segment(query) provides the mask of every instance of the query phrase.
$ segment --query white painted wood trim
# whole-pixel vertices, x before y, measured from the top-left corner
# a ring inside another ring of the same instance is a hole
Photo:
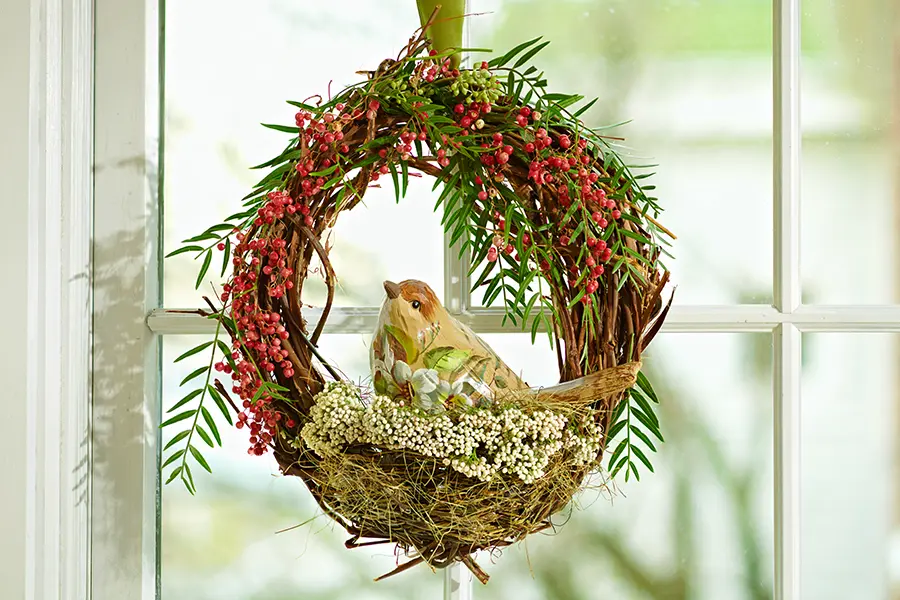
[[[800,0],[775,0],[773,4],[773,215],[774,237],[773,260],[774,306],[782,312],[794,312],[801,304],[800,223],[801,135],[800,118]]]
[[[791,313],[782,313],[769,305],[735,305],[731,306],[674,306],[661,330],[668,332],[714,332],[757,333],[772,332],[779,324],[790,324],[803,332],[900,332],[900,306],[803,306]],[[211,334],[216,329],[213,322],[195,313],[195,309],[159,309],[150,312],[147,321],[149,328],[155,333],[163,335],[188,334]],[[374,330],[378,312],[377,308],[337,308],[332,309],[325,331],[329,333],[368,333]],[[503,309],[472,309],[460,314],[459,319],[481,333],[513,333],[520,330],[514,326],[502,324]],[[321,313],[319,309],[311,309],[303,313],[313,328]]]
[[[26,568],[26,598],[44,600],[88,598],[90,547],[90,477],[91,253],[92,219],[93,12],[91,0],[33,0],[31,7],[28,224],[27,245],[28,282],[26,423],[28,452]]]
[[[95,130],[94,355],[92,539],[91,583],[93,600],[152,600],[159,595],[159,502],[160,340],[144,325],[147,313],[160,305],[159,270],[159,226],[161,215],[159,196],[160,71],[159,64],[160,25],[158,0],[94,0],[96,36],[95,57]]]
[[[802,335],[792,320],[801,305],[800,224],[801,133],[800,124],[800,58],[801,50],[800,27],[800,0],[773,0],[773,215],[774,235],[773,260],[774,306],[781,315],[782,323],[776,328],[774,374],[774,459],[775,469],[774,600],[801,600],[800,566],[801,547],[800,498],[800,375]],[[831,319],[825,318],[809,324],[821,326]],[[875,316],[866,311],[852,316]],[[852,323],[840,322],[847,331]],[[829,313],[832,318],[840,311]]]
[[[471,600],[475,599],[474,578],[470,570],[462,564],[457,562],[444,569],[444,578],[443,582],[444,592],[443,596],[444,600]]]
[[[782,324],[776,328],[774,341],[773,388],[774,414],[774,530],[774,580],[776,600],[800,600],[801,520],[801,436],[801,357],[802,335],[799,329],[790,324]]]

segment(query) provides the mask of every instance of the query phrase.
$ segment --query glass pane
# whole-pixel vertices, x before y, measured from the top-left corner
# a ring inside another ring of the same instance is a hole
[[[900,597],[900,448],[900,400],[896,366],[898,362],[898,336],[894,334],[848,334],[827,333],[803,335],[808,357],[802,380],[802,392],[801,483],[802,519],[801,558],[803,598],[810,600],[842,600],[846,598],[892,600]]]
[[[660,164],[651,180],[665,210],[661,221],[679,237],[673,252],[678,260],[669,260],[680,303],[728,304],[740,302],[767,303],[771,301],[772,228],[771,173],[771,2],[756,0],[629,0],[557,0],[478,0],[471,3],[473,12],[488,14],[470,19],[474,46],[503,50],[540,35],[552,43],[532,61],[546,73],[552,90],[601,98],[583,117],[590,126],[597,127],[632,119],[633,123],[611,130],[610,135],[625,137],[632,164]],[[483,294],[476,290],[472,301],[480,304]]]
[[[896,185],[896,162],[900,129],[894,113],[897,95],[896,58],[900,42],[896,4],[883,0],[804,0],[803,18],[802,91],[802,260],[804,281],[803,300],[809,303],[892,303],[898,301],[897,273],[898,205],[900,201]]]
[[[393,569],[397,561],[387,545],[347,550],[343,545],[350,535],[322,514],[299,478],[280,476],[273,458],[247,456],[247,431],[222,428],[223,447],[205,453],[214,475],[194,472],[198,495],[191,497],[177,481],[163,488],[162,523],[162,600],[294,600],[298,598],[328,600],[416,600],[441,597],[442,576],[421,567],[376,584],[372,579]],[[164,340],[163,398],[170,405],[179,398],[177,386],[181,379],[204,362],[200,355],[173,365],[174,358],[202,340],[194,336],[167,336]],[[354,380],[368,374],[368,336],[334,335],[322,337],[323,355],[340,357],[339,366]],[[168,437],[176,432],[168,429],[163,431]],[[306,526],[297,526],[314,517]]]
[[[623,484],[615,497],[598,490],[584,493],[572,515],[559,515],[558,522],[567,522],[556,536],[535,535],[504,553],[494,565],[488,556],[482,559],[492,578],[487,587],[476,590],[478,599],[564,600],[625,599],[755,599],[772,597],[773,531],[773,493],[771,372],[772,364],[771,336],[762,334],[662,334],[654,343],[646,360],[646,370],[661,397],[660,418],[667,441],[653,458],[656,474],[645,474],[639,484]],[[556,359],[545,343],[531,348],[527,334],[507,334],[484,336],[513,369],[522,371],[533,386],[556,381]]]
[[[302,100],[315,94],[327,94],[362,78],[355,71],[375,68],[382,59],[396,55],[418,25],[418,14],[412,0],[349,3],[337,2],[183,0],[166,3],[166,35],[165,227],[164,244],[167,252],[176,248],[180,241],[240,210],[240,201],[264,172],[248,169],[273,157],[283,149],[286,135],[260,127],[259,122],[293,124],[295,110],[285,100]],[[336,302],[345,306],[379,305],[383,294],[381,280],[415,278],[428,281],[438,294],[442,294],[443,236],[439,218],[432,213],[434,202],[429,178],[412,179],[408,196],[396,206],[390,178],[383,188],[370,188],[365,204],[342,216],[334,231],[332,260],[340,281]],[[201,303],[193,287],[197,266],[187,254],[165,260],[165,289],[167,306],[195,306]],[[325,285],[309,287],[305,302],[321,303]]]

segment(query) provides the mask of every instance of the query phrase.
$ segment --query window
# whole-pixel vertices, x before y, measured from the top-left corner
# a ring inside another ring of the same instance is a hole
[[[553,42],[537,60],[555,87],[602,98],[586,116],[593,126],[633,117],[620,131],[635,149],[661,165],[653,181],[666,209],[665,222],[680,238],[671,267],[678,283],[677,303],[647,359],[663,398],[663,430],[668,439],[655,462],[658,471],[613,497],[587,492],[556,539],[534,536],[489,568],[492,583],[474,591],[477,598],[847,598],[894,598],[900,591],[900,506],[897,471],[898,397],[896,332],[900,330],[896,252],[896,129],[889,112],[896,99],[889,58],[897,48],[895,15],[879,0],[803,0],[762,1],[472,0],[469,36],[474,45],[501,49],[541,34]],[[282,140],[256,124],[291,119],[286,101],[342,85],[381,56],[393,54],[417,25],[413,1],[316,3],[183,0],[176,2],[96,0],[94,336],[92,587],[95,598],[407,598],[438,597],[444,578],[421,568],[379,584],[370,582],[394,561],[389,551],[343,550],[343,533],[323,517],[294,530],[316,512],[300,481],[277,478],[274,462],[246,457],[242,432],[228,432],[226,448],[210,455],[215,476],[202,478],[195,499],[159,480],[159,414],[190,365],[171,366],[180,348],[209,331],[207,320],[180,310],[197,304],[187,257],[161,262],[163,251],[233,205],[253,182],[245,166],[265,161]],[[510,362],[537,383],[556,377],[544,347],[500,326],[501,311],[469,295],[464,266],[445,250],[439,220],[431,214],[430,187],[421,186],[395,207],[390,189],[367,195],[367,205],[343,217],[335,232],[335,266],[345,285],[322,349],[353,377],[367,372],[367,336],[374,324],[382,279],[414,277],[426,280]]]

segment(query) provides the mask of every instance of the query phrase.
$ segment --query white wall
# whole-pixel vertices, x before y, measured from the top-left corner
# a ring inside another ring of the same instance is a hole
[[[28,202],[29,64],[30,4],[29,0],[3,0],[0,21],[0,134],[0,207],[3,225],[0,240],[0,314],[3,333],[0,349],[0,380],[3,384],[0,399],[0,500],[0,594],[4,599],[15,600],[25,597],[26,515],[26,378],[26,263]]]

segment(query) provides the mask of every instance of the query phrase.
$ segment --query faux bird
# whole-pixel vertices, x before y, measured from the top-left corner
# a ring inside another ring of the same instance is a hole
[[[418,280],[407,280],[400,283],[385,281],[383,285],[387,296],[382,306],[370,348],[370,363],[375,391],[432,413],[443,411],[454,406],[488,406],[508,396],[532,393],[540,400],[583,402],[601,398],[612,389],[621,389],[621,380],[634,380],[639,364],[633,363],[546,388],[531,388],[481,338],[448,312],[428,285]]]

